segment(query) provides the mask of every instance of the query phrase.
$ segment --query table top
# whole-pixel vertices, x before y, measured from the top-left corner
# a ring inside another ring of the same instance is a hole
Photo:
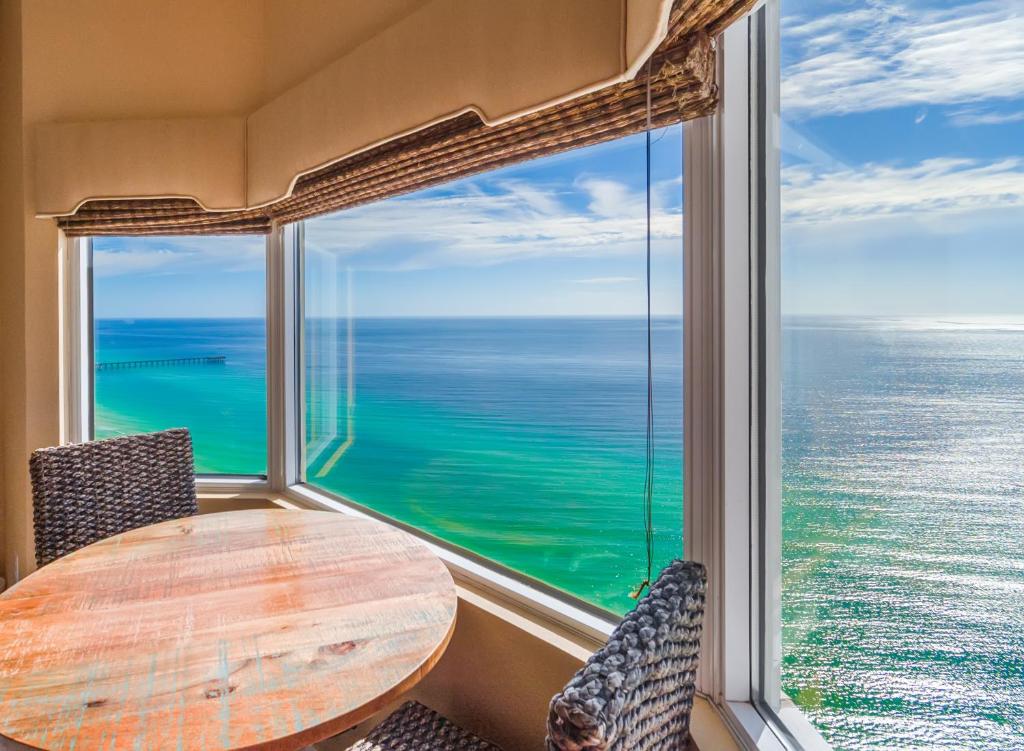
[[[171,749],[297,749],[342,731],[373,714],[417,683],[441,657],[454,629],[457,599],[452,578],[441,561],[416,538],[384,524],[339,513],[291,510],[252,510],[203,515],[142,528],[90,545],[38,570],[0,596],[0,735],[31,747],[50,750]]]

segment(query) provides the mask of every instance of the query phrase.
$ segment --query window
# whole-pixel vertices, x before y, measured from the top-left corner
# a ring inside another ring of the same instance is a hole
[[[712,566],[701,686],[761,748],[818,747],[821,732],[836,748],[1020,748],[1024,743],[1021,549],[1024,425],[1024,304],[1022,300],[1024,213],[1020,13],[994,4],[870,6],[771,0],[721,39],[724,106],[718,118],[687,126],[687,278],[688,363],[692,450],[689,555]],[[201,473],[268,475],[266,486],[298,501],[333,495],[555,589],[534,588],[541,610],[563,592],[606,611],[624,612],[645,570],[642,506],[645,449],[644,138],[641,134],[288,226],[265,247],[264,238],[98,238],[92,241],[95,436],[184,425],[192,429]],[[653,134],[652,189],[655,433],[655,570],[683,552],[682,127]],[[602,618],[568,598],[559,603],[587,629]],[[266,289],[270,289],[270,405],[267,409]],[[772,106],[781,83],[781,121]]]
[[[1019,6],[968,2],[955,5],[919,1],[892,7],[783,0],[781,36],[782,349],[782,688],[837,749],[1017,749],[1024,746],[1024,642],[1021,615],[1024,610],[1024,461],[1024,257],[1019,242],[1024,233],[1024,37]]]
[[[153,238],[96,238],[92,240],[92,313],[94,324],[94,436],[98,438],[184,426],[192,433],[197,473],[263,475],[267,469],[266,350],[265,317],[265,238],[257,237]]]
[[[634,603],[628,596],[645,575],[643,514],[646,392],[645,255],[645,139],[640,135],[547,158],[305,222],[303,229],[305,428],[305,481],[602,607],[622,613]],[[682,535],[681,126],[652,134],[652,188],[655,427],[655,571],[682,552]]]

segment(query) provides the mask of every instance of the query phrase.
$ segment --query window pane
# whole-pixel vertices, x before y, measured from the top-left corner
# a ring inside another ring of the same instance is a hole
[[[305,223],[306,480],[609,609],[624,611],[633,603],[628,594],[644,577],[643,507],[646,391],[644,137],[638,135],[309,221]],[[654,360],[656,410],[655,516],[657,569],[682,553],[681,127],[654,134],[653,208]]]
[[[192,433],[197,472],[221,474],[266,474],[265,237],[167,238],[94,238],[93,242],[93,293],[95,381],[95,438],[187,426]]]
[[[782,29],[783,381],[783,690],[804,709],[838,749],[1018,749],[1024,746],[1024,293],[1024,35],[1019,4],[912,2],[896,6],[784,0]]]

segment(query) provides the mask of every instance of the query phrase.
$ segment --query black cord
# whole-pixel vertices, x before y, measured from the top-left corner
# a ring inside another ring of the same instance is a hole
[[[672,128],[672,126],[666,126],[660,130],[662,131],[657,138],[653,141],[651,145],[655,145],[661,141],[667,134]]]
[[[654,402],[653,379],[651,292],[651,257],[652,253],[651,208],[651,94],[650,86],[651,74],[651,64],[648,60],[646,91],[646,227],[646,293],[647,379],[646,444],[643,508],[646,560],[646,577],[631,595],[632,599],[638,599],[651,582],[654,552],[653,508],[654,466]]]

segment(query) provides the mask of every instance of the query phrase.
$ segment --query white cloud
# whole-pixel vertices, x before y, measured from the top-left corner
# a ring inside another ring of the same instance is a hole
[[[129,249],[114,251],[95,251],[94,256],[93,273],[99,277],[108,277],[129,274],[136,274],[160,271],[175,263],[176,259],[181,259],[181,255],[165,249],[147,249],[142,246]]]
[[[1024,122],[1024,110],[1019,110],[1007,112],[989,111],[974,107],[957,110],[948,114],[948,119],[956,126],[991,125],[995,125]],[[1024,67],[1024,61],[1021,66]]]
[[[639,281],[638,277],[624,276],[612,276],[608,277],[594,277],[569,280],[574,284],[595,285],[614,285],[619,284],[634,283]]]
[[[557,256],[611,256],[643,252],[646,229],[644,192],[631,190],[622,183],[604,179],[580,179],[573,188],[582,193],[572,206],[557,189],[509,181],[495,183],[489,193],[472,184],[456,195],[408,196],[346,211],[309,222],[306,232],[307,247],[351,260],[359,255],[358,266],[402,270],[428,267],[489,265],[527,258]],[[655,250],[678,249],[682,231],[681,210],[668,207],[678,202],[680,183],[675,180],[656,185],[652,195],[652,236]]]
[[[614,180],[585,178],[562,190],[519,181],[501,180],[491,183],[486,191],[473,182],[460,187],[458,194],[410,195],[312,220],[307,226],[306,247],[329,252],[332,257],[350,262],[357,255],[360,268],[396,269],[488,265],[531,257],[564,256],[618,256],[643,252],[646,232],[645,194]],[[265,264],[263,237],[163,237],[97,239],[95,274],[102,277],[136,274],[161,275],[194,272],[230,272],[260,270]],[[656,184],[652,193],[652,237],[654,251],[678,252],[683,228],[679,203],[681,182],[677,179]],[[573,190],[575,200],[570,204],[564,190]]]
[[[200,237],[176,237],[98,238],[94,240],[94,275],[101,277],[144,274],[161,275],[201,271],[229,273],[265,269],[265,239],[261,236],[222,236]]]
[[[1024,96],[1024,0],[965,4],[954,9],[913,9],[893,3],[873,2],[868,7],[807,20],[800,18],[787,21],[783,33],[789,42],[800,47],[796,62],[783,68],[782,99],[785,110],[795,116],[839,114],[911,105],[939,105],[962,104],[989,99]]]
[[[607,218],[639,217],[644,211],[643,197],[638,194],[633,196],[626,186],[619,182],[607,179],[591,179],[578,180],[578,186],[587,192],[590,197],[589,210],[597,216]]]
[[[1024,160],[1012,158],[989,162],[972,159],[935,158],[909,166],[869,164],[858,167],[822,171],[804,165],[787,167],[782,172],[783,217],[786,222],[806,224],[925,214],[948,214],[961,212],[1024,207]]]
[[[509,194],[515,196],[525,206],[542,215],[552,215],[557,214],[560,208],[558,201],[552,194],[528,183],[520,181],[506,180],[498,183],[499,187],[503,189]]]

